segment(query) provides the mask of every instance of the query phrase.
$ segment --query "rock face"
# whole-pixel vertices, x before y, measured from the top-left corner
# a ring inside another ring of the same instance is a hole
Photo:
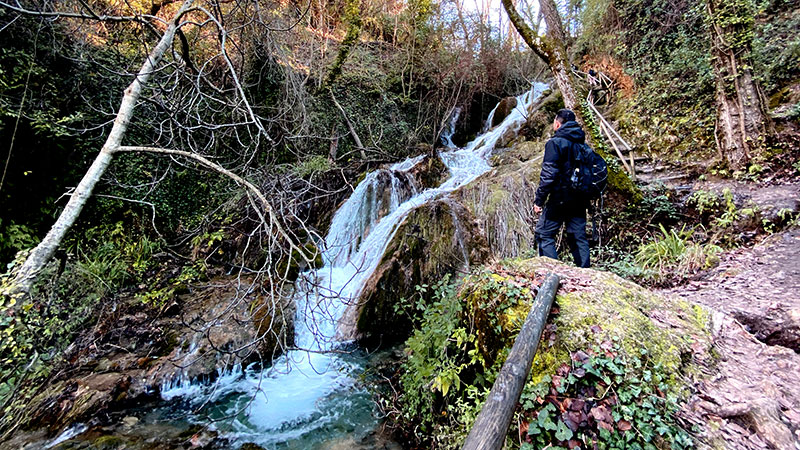
[[[66,425],[107,416],[111,412],[157,398],[162,389],[181,382],[214,380],[221,372],[255,361],[269,361],[293,341],[293,309],[288,296],[272,299],[254,292],[258,288],[244,279],[227,278],[214,280],[192,292],[183,294],[168,302],[155,317],[141,308],[141,299],[128,299],[117,316],[113,313],[100,318],[97,325],[80,336],[74,353],[67,355],[67,362],[61,373],[69,374],[63,379],[55,378],[49,387],[32,400],[29,410],[33,416],[28,426],[46,425],[53,433]]]
[[[492,120],[491,124],[488,126],[491,128],[496,126],[500,124],[513,110],[517,105],[517,101],[516,97],[507,97],[502,99],[495,110]]]
[[[533,211],[533,204],[536,188],[538,184],[544,147],[542,143],[525,141],[516,144],[506,151],[495,156],[492,162],[495,168],[456,192],[453,197],[466,206],[476,218],[488,241],[492,254],[500,258],[524,256],[535,250],[534,230],[537,218]]]
[[[414,300],[416,293],[416,285],[433,284],[445,276],[486,261],[489,255],[487,244],[482,232],[469,210],[451,199],[444,198],[425,205],[411,212],[401,224],[378,267],[366,283],[358,303],[350,307],[341,322],[340,329],[345,338],[356,338],[368,345],[382,342],[392,342],[406,337],[410,331],[410,322],[396,314],[394,307],[401,299]]]

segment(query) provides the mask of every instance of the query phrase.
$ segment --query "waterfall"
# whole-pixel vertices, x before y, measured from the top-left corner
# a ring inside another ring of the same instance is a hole
[[[460,117],[462,110],[460,107],[456,107],[453,111],[448,122],[446,128],[442,132],[440,136],[440,143],[443,147],[448,148],[455,148],[456,146],[452,140],[452,136],[455,134],[457,123]]]
[[[405,217],[414,209],[465,185],[490,169],[487,160],[501,136],[510,129],[517,131],[525,122],[529,107],[547,86],[538,82],[527,92],[517,97],[517,106],[500,125],[478,137],[464,148],[441,152],[441,157],[449,172],[449,178],[438,187],[420,190],[409,171],[424,158],[420,156],[369,173],[335,214],[323,246],[324,267],[301,274],[297,282],[295,339],[298,349],[289,351],[264,370],[246,370],[234,380],[227,376],[211,386],[196,387],[179,384],[161,393],[164,398],[184,397],[195,406],[212,405],[209,415],[222,419],[213,426],[239,443],[250,442],[268,446],[297,439],[321,429],[335,429],[341,421],[349,421],[355,410],[371,412],[370,396],[357,387],[353,374],[360,370],[362,361],[332,351],[345,345],[336,339],[338,322],[348,305],[358,299],[364,283],[376,268],[394,234]],[[342,425],[357,428],[359,424]]]

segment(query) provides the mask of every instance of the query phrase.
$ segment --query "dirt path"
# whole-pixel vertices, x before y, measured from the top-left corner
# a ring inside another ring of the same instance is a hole
[[[686,407],[684,416],[701,428],[700,438],[711,447],[741,449],[800,449],[800,335],[800,230],[794,229],[775,234],[754,247],[734,250],[723,255],[721,264],[693,282],[664,292],[707,307],[712,311],[713,350],[717,357],[714,361],[705,361],[707,376],[697,383],[697,391]]]

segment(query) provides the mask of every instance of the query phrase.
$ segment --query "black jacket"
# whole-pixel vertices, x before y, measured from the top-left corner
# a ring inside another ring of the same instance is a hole
[[[539,185],[537,189],[534,202],[536,206],[553,205],[562,205],[569,204],[581,208],[588,206],[584,199],[571,199],[569,187],[570,147],[585,144],[585,133],[576,121],[568,121],[561,126],[550,140],[546,143],[541,172]],[[579,201],[578,205],[575,200]]]

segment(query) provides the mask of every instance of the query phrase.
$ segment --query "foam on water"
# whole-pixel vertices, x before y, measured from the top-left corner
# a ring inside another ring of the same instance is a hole
[[[163,386],[162,395],[165,399],[183,398],[195,406],[206,404],[207,416],[220,420],[214,426],[240,443],[251,442],[266,446],[293,440],[342,420],[358,397],[369,403],[369,397],[356,384],[354,374],[361,370],[363,361],[330,351],[340,349],[343,343],[336,339],[338,322],[349,305],[359,297],[364,283],[376,268],[385,250],[402,221],[412,210],[467,184],[490,169],[487,159],[499,139],[510,130],[517,131],[525,121],[528,108],[547,86],[539,83],[517,98],[517,106],[501,124],[481,135],[462,149],[441,152],[440,156],[449,171],[449,178],[439,187],[419,191],[408,173],[424,156],[418,156],[368,174],[334,216],[323,247],[323,268],[301,274],[297,282],[295,339],[298,350],[289,351],[264,370],[237,370],[224,374],[211,386],[180,380],[173,385]]]

